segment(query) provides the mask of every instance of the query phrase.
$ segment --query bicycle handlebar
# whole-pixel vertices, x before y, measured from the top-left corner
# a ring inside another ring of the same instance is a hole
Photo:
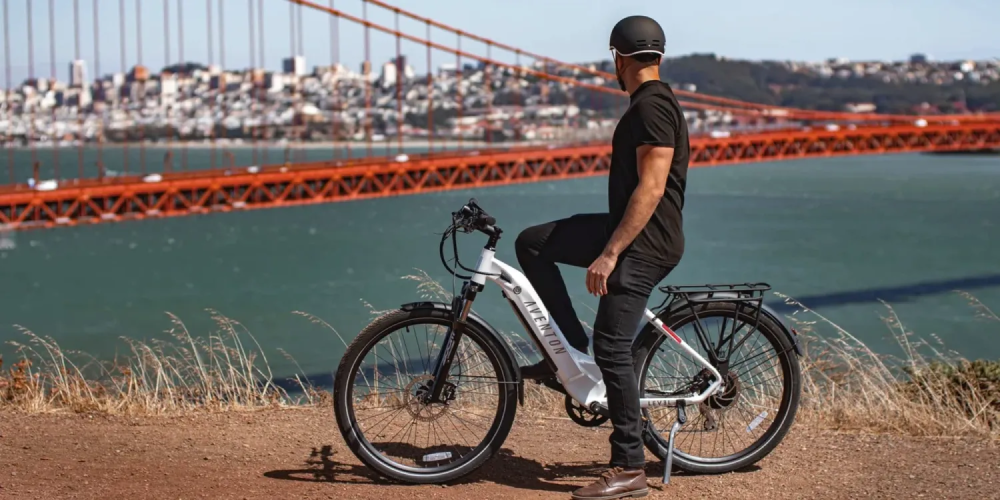
[[[501,234],[501,229],[495,226],[496,219],[485,212],[473,198],[458,211],[452,213],[452,223],[442,236],[440,244],[439,252],[443,265],[452,275],[464,279],[470,279],[471,276],[460,275],[456,272],[458,268],[475,273],[476,270],[468,268],[461,264],[458,258],[458,249],[454,234],[460,230],[466,233],[478,231],[490,236],[490,241],[487,245],[488,249],[495,245]],[[444,252],[445,241],[451,236],[453,243],[453,253],[456,265],[455,269],[448,265]]]
[[[479,206],[474,198],[473,198],[457,212],[453,212],[453,223],[457,228],[461,228],[469,232],[473,230],[478,230],[488,234],[493,234],[495,230],[496,219],[488,214]]]

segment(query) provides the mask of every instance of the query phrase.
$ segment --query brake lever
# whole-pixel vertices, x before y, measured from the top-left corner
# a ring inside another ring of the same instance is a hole
[[[486,214],[484,210],[478,206],[476,198],[470,198],[469,202],[458,212],[453,212],[453,221],[457,227],[459,227],[466,233],[474,231],[473,223],[481,222],[486,226],[493,226],[496,222],[495,218]]]
[[[456,231],[460,231],[464,233],[468,233],[472,232],[470,225],[470,221],[468,216],[464,216],[461,212],[453,212],[453,221],[452,226]]]

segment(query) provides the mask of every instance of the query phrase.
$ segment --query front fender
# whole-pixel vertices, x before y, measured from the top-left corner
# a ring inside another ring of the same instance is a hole
[[[524,390],[519,367],[517,365],[515,356],[513,351],[506,341],[499,332],[473,311],[469,311],[466,321],[474,324],[496,338],[497,342],[501,345],[510,361],[513,375],[518,388],[518,398],[519,402],[523,407],[524,401]],[[428,308],[435,309],[451,313],[452,309],[452,305],[440,302],[423,301],[418,302],[407,303],[400,306],[403,311],[409,311]]]

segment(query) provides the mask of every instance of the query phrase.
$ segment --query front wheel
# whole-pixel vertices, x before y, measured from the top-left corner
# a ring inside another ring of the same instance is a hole
[[[469,321],[460,339],[442,394],[443,403],[425,403],[421,397],[428,389],[433,378],[434,364],[451,324],[449,310],[425,306],[408,311],[395,310],[376,319],[348,346],[334,379],[334,409],[339,428],[348,446],[361,461],[384,476],[409,483],[435,483],[451,481],[475,470],[500,449],[513,424],[517,402],[516,366],[496,337],[476,321]]]
[[[722,389],[699,405],[687,407],[688,422],[677,432],[673,462],[679,469],[695,473],[716,474],[741,469],[761,460],[776,447],[791,427],[797,410],[801,385],[800,367],[792,344],[779,325],[763,314],[757,316],[753,307],[734,302],[712,302],[678,309],[662,320],[704,358],[710,359],[704,345],[724,355],[731,335],[734,339],[732,352],[728,353],[729,371]],[[682,392],[708,373],[690,355],[673,347],[675,343],[648,324],[637,343],[637,375],[641,397],[659,397],[663,394]],[[674,407],[652,407],[642,410],[648,426],[644,435],[647,448],[662,460],[669,432],[677,416]]]

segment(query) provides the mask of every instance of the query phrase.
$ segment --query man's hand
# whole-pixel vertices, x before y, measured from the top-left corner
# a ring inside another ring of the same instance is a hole
[[[596,296],[602,296],[607,294],[607,279],[613,271],[617,263],[617,257],[606,252],[602,252],[600,256],[590,265],[587,271],[586,282],[588,292]]]

